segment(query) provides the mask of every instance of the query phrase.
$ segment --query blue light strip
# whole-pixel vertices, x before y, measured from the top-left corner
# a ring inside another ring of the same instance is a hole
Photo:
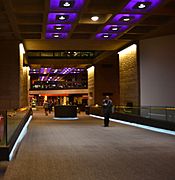
[[[171,135],[175,135],[175,131],[168,130],[154,127],[149,126],[145,125],[144,125],[133,123],[128,122],[114,119],[110,118],[110,122],[111,121],[127,125],[141,128],[149,130],[156,132],[163,133]],[[104,119],[103,117],[90,114],[91,117],[99,118],[100,119]]]
[[[32,119],[32,115],[31,115],[26,123],[23,128],[16,141],[9,155],[9,161],[11,161],[15,153],[15,151],[19,143],[20,143],[27,132],[27,128],[29,124]]]

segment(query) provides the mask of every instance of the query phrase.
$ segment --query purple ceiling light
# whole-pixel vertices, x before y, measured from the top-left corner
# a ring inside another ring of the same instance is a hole
[[[30,74],[39,74],[39,69],[30,69],[29,75]]]
[[[69,11],[74,10],[78,10],[76,11],[80,10],[80,9],[83,5],[84,4],[84,0],[50,0],[50,10],[55,10],[53,11],[58,10],[60,10],[58,11],[63,10]]]
[[[39,77],[40,81],[47,81],[48,79],[48,77],[46,76],[41,76]]]
[[[54,32],[52,33],[57,32],[59,33],[60,32],[69,32],[71,29],[72,25],[70,24],[48,24],[47,27],[47,32]]]
[[[109,40],[113,39],[117,37],[117,34],[107,33],[100,33],[96,35],[97,40],[98,39],[105,40]]]
[[[150,10],[158,5],[162,0],[130,0],[130,2],[124,7],[123,11],[128,12],[146,12],[150,11]]]
[[[137,14],[118,14],[112,19],[111,23],[113,23],[121,25],[129,25],[135,23],[141,19],[143,15]]]
[[[73,68],[65,68],[59,73],[62,74],[68,74],[73,70],[75,69]]]
[[[48,23],[52,24],[53,23],[73,23],[76,19],[77,18],[77,14],[75,13],[49,13],[48,16]]]
[[[46,39],[64,39],[68,37],[68,33],[46,33]]]
[[[40,68],[40,74],[48,74],[50,72],[51,68]]]
[[[103,28],[102,32],[105,33],[117,33],[125,31],[128,27],[129,26],[123,25],[124,26],[120,25],[107,25]]]

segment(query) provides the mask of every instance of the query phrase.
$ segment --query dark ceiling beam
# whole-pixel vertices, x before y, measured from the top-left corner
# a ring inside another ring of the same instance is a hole
[[[117,54],[117,51],[106,51],[102,53],[97,57],[93,60],[93,64],[96,64],[108,57],[115,53],[116,52]]]
[[[29,40],[29,39],[24,41],[25,46],[27,50],[90,50],[103,51],[108,50],[106,51],[116,50],[120,48],[124,45],[131,41],[125,40],[112,40],[108,41],[98,40],[79,40],[75,39],[75,40],[70,39],[64,40],[57,40],[59,41],[53,40]]]
[[[41,35],[41,39],[45,39],[46,30],[46,26],[48,18],[49,9],[50,5],[50,0],[45,0],[45,5],[43,15],[44,16],[43,19],[42,31]]]
[[[29,65],[36,64],[48,65],[48,64],[52,66],[53,65],[69,65],[82,64],[80,65],[84,64],[87,65],[85,64],[89,65],[93,64],[93,60],[91,59],[38,59],[40,60],[36,59],[38,60],[34,59],[28,59],[28,60]]]
[[[161,26],[159,26],[154,30],[149,33],[150,34],[145,34],[144,37],[144,39],[149,38],[153,38],[162,36],[167,35],[175,34],[175,21],[174,19],[170,21],[169,21],[165,24]]]
[[[71,36],[74,31],[76,26],[78,25],[81,15],[88,5],[90,1],[91,0],[86,0],[83,6],[83,7],[78,14],[78,17],[75,23],[72,24],[72,27],[70,32],[69,33],[69,37],[71,37]]]
[[[18,30],[17,22],[15,16],[13,12],[13,9],[12,4],[10,0],[3,0],[3,2],[6,14],[11,25],[13,31],[16,38],[21,40],[22,39],[20,33],[19,28]]]

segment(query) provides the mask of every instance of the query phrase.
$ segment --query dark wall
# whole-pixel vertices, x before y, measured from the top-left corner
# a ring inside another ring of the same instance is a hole
[[[0,44],[0,108],[15,108],[19,106],[19,51],[18,42],[16,41],[1,41]]]
[[[111,56],[106,59],[95,65],[95,98],[95,105],[96,103],[100,105],[102,103],[102,99],[103,99],[105,95],[109,95],[113,101],[113,104],[119,104],[119,66],[118,55],[116,54],[112,56]]]

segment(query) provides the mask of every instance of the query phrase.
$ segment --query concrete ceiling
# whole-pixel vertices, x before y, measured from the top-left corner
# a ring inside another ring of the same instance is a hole
[[[101,32],[105,25],[109,24],[116,14],[124,13],[128,13],[123,10],[126,5],[131,1],[127,0],[84,0],[84,4],[79,10],[75,10],[75,13],[78,13],[77,19],[72,23],[72,27],[68,33],[68,37],[65,39],[46,39],[46,30],[48,19],[48,13],[55,12],[53,13],[67,12],[65,9],[60,11],[50,10],[50,0],[0,0],[0,41],[9,40],[19,40],[23,42],[27,52],[33,50],[44,51],[67,50],[80,50],[84,51],[88,50],[99,51],[101,52],[100,56],[93,59],[85,63],[89,65],[94,63],[115,52],[129,43],[143,39],[167,35],[175,33],[175,0],[161,0],[159,5],[148,12],[140,12],[138,13],[144,16],[138,21],[129,25],[129,28],[122,32],[115,38],[111,40],[100,40],[96,39],[96,35]],[[34,61],[29,61],[29,65],[40,64],[41,66],[50,65],[48,60],[46,64],[41,58]],[[100,21],[96,22],[92,22],[89,18],[93,15],[97,15],[100,17]],[[67,59],[58,60],[60,65],[71,64],[71,60],[67,61]],[[74,64],[79,64],[83,63],[84,59],[78,59],[77,62],[74,58]],[[50,64],[59,64],[56,59],[50,61]],[[70,11],[74,13],[74,10]]]

